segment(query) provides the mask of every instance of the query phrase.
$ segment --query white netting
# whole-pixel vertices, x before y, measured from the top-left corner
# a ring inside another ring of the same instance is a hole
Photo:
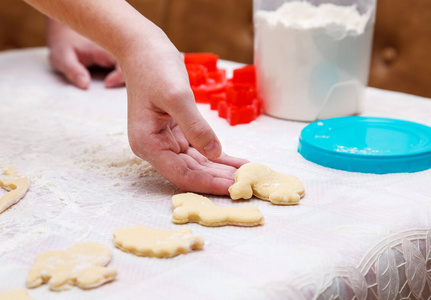
[[[20,172],[27,174],[31,181],[30,191],[20,202],[0,215],[0,291],[24,287],[26,275],[36,255],[43,251],[65,249],[80,241],[98,241],[113,248],[113,260],[110,265],[117,267],[119,274],[116,281],[94,290],[83,291],[76,288],[60,294],[49,292],[45,286],[29,291],[35,299],[164,299],[172,298],[263,299],[273,298],[294,299],[318,297],[322,299],[353,299],[355,290],[360,300],[367,289],[369,297],[382,291],[382,285],[392,280],[384,276],[379,287],[377,277],[386,263],[393,279],[388,300],[396,288],[402,297],[421,291],[429,294],[429,278],[409,284],[408,277],[428,262],[429,248],[427,234],[431,218],[431,170],[416,173],[381,175],[352,173],[325,168],[307,161],[296,152],[299,133],[306,123],[284,121],[262,116],[250,124],[231,127],[206,105],[199,105],[199,109],[215,129],[227,153],[266,164],[277,171],[298,176],[305,183],[306,195],[298,206],[285,207],[258,200],[233,202],[227,197],[209,197],[218,205],[231,206],[256,205],[264,215],[266,222],[263,226],[252,228],[229,227],[209,228],[193,224],[184,225],[203,237],[208,243],[204,250],[170,259],[161,259],[137,257],[114,248],[112,234],[116,228],[140,225],[163,229],[173,229],[171,196],[179,191],[154,171],[152,167],[132,154],[128,146],[126,130],[126,89],[105,90],[101,81],[94,82],[88,91],[81,91],[65,83],[48,69],[45,49],[15,52],[4,52],[0,56],[0,161],[16,166]],[[368,88],[364,115],[396,117],[431,125],[431,100]],[[393,236],[402,238],[398,244],[393,242]],[[411,232],[421,233],[415,237]]]

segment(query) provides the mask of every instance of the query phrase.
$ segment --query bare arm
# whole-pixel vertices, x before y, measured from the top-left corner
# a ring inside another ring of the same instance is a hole
[[[161,29],[145,18],[124,0],[25,0],[50,17],[66,24],[74,30],[92,40],[111,53],[119,63],[123,72],[128,94],[128,128],[130,145],[135,154],[148,161],[165,177],[182,190],[218,194],[227,194],[229,185],[233,184],[236,169],[247,161],[222,154],[220,143],[212,129],[202,117],[197,109],[188,79],[182,56]]]
[[[158,31],[158,28],[145,18],[124,0],[54,0],[25,0],[25,1],[53,19],[60,21],[62,23],[67,24],[70,28],[94,41],[117,57],[125,55],[122,51],[129,48],[133,41],[140,40],[139,37],[150,36],[149,31]]]

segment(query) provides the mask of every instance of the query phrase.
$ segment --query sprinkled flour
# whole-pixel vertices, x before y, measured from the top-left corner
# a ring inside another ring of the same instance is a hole
[[[83,154],[78,161],[82,169],[93,172],[97,172],[108,177],[126,177],[141,178],[149,175],[154,176],[158,174],[152,166],[147,162],[138,157],[132,152],[128,146],[126,133],[119,133],[109,137],[103,144],[94,145],[83,149]],[[125,145],[121,147],[114,148],[114,146],[119,144]]]
[[[71,245],[66,241],[89,240],[101,241],[112,234],[111,224],[113,215],[117,215],[117,221],[121,222],[121,216],[127,216],[124,220],[160,218],[161,208],[157,212],[150,204],[154,202],[166,203],[167,211],[171,211],[170,196],[177,190],[174,186],[157,173],[149,163],[135,156],[130,149],[127,135],[125,109],[125,90],[111,90],[103,97],[98,98],[73,87],[59,85],[48,93],[40,84],[33,87],[31,81],[28,89],[22,90],[12,98],[3,98],[0,110],[1,127],[0,134],[0,161],[7,161],[29,177],[31,182],[30,190],[20,202],[3,213],[0,219],[0,258],[20,249],[30,248],[37,252],[39,243],[48,243],[52,240],[61,241],[54,248],[66,248]],[[0,88],[3,94],[12,94],[12,90],[20,90],[11,83],[3,83]],[[6,191],[0,190],[0,196],[4,195]],[[115,99],[108,101],[109,96]],[[11,89],[10,93],[3,90]]]

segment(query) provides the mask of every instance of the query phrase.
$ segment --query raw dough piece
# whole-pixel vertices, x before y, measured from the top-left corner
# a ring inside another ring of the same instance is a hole
[[[12,291],[4,292],[0,293],[0,300],[34,300],[34,298],[30,297],[27,291],[23,289],[17,289]]]
[[[231,207],[223,207],[217,206],[207,198],[193,193],[184,193],[172,196],[172,201],[174,210],[173,215],[173,219],[174,223],[182,224],[190,222],[195,222],[207,226],[222,226],[227,225],[250,226],[256,226],[264,223],[264,218],[259,209],[253,206]]]
[[[153,229],[143,226],[136,226],[132,228],[119,228],[114,231],[114,242],[121,250],[132,253],[139,256],[166,258],[173,257],[178,255],[187,253],[194,249],[202,249],[204,245],[202,238],[200,236],[194,235],[190,229],[185,228],[177,230],[165,230]]]
[[[22,174],[19,173],[15,167],[6,165],[0,161],[0,187],[1,187],[8,191],[0,200],[0,213],[1,213],[20,200],[25,195],[28,190],[30,184],[28,178]]]
[[[289,205],[298,203],[305,193],[304,186],[300,180],[295,176],[278,173],[263,164],[257,163],[246,163],[237,170],[235,177],[235,182],[229,189],[230,195],[233,200],[241,199],[249,199],[254,195],[258,198],[272,202],[274,204]]]
[[[104,267],[110,262],[112,254],[110,248],[102,244],[95,242],[81,242],[64,251],[50,251],[39,254],[36,258],[34,264],[28,274],[26,284],[28,288],[34,288],[39,286],[44,283],[48,282],[49,288],[54,291],[66,290],[75,285],[83,289],[94,288],[114,279],[118,273],[114,267]]]

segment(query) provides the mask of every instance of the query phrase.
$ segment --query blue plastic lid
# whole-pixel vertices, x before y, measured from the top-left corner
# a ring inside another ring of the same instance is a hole
[[[313,122],[302,130],[299,142],[298,152],[308,160],[327,167],[354,172],[373,173],[381,174],[390,173],[413,172],[425,170],[431,168],[431,127],[416,123],[402,120],[383,118],[353,116],[329,119]]]

